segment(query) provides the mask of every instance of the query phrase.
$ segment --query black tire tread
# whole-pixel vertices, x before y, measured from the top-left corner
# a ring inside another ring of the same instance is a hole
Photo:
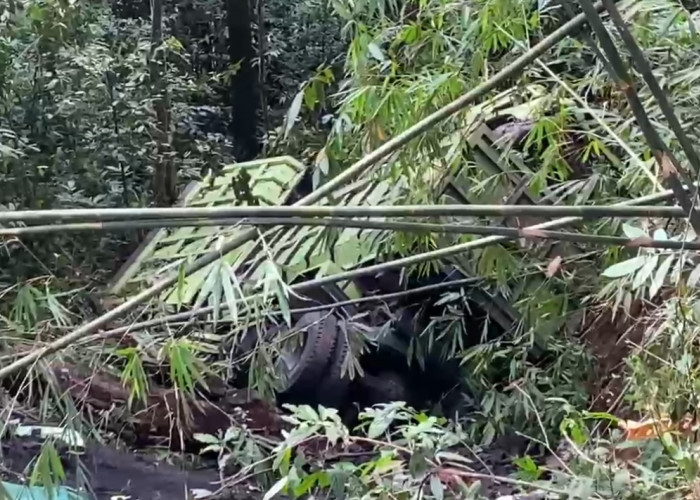
[[[324,406],[339,409],[346,397],[351,381],[348,376],[342,376],[342,367],[349,350],[349,346],[345,335],[342,328],[337,328],[336,343],[332,356],[317,391],[317,398],[320,404]]]
[[[295,376],[288,382],[288,386],[285,392],[293,392],[312,389],[318,386],[318,382],[325,370],[333,353],[337,336],[337,320],[332,314],[315,312],[302,316],[295,326],[295,329],[306,328],[306,338]]]

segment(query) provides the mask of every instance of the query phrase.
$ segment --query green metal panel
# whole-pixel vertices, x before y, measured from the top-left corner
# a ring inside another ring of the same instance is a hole
[[[291,282],[301,274],[312,270],[318,276],[354,268],[375,258],[377,249],[388,233],[384,231],[349,228],[333,229],[322,227],[289,227],[280,239],[272,243],[271,251],[287,282]],[[285,204],[307,170],[304,165],[290,157],[278,157],[225,166],[219,176],[206,178],[189,186],[178,203],[182,206],[198,206],[207,207],[231,205],[247,205],[248,193],[243,200],[238,195],[244,187],[259,205]],[[239,235],[243,229],[236,227],[208,226],[160,229],[151,232],[141,247],[118,272],[109,288],[109,292],[116,295],[124,295],[147,286],[159,277],[176,273],[183,262],[190,262],[215,249],[217,244],[224,243]],[[395,204],[405,186],[400,182],[392,183],[361,180],[353,183],[334,196],[332,204],[349,205],[368,205]],[[219,262],[209,265],[187,277],[183,290],[168,289],[161,299],[168,305],[190,304],[203,299],[199,296],[211,271],[218,272]],[[258,266],[250,270],[249,280],[261,279],[263,271],[260,249],[255,242],[250,242],[222,257],[223,262],[235,269],[244,263]],[[243,171],[248,186],[236,185]],[[348,284],[345,289],[353,296],[352,285]],[[317,202],[322,205],[331,203],[327,198]]]

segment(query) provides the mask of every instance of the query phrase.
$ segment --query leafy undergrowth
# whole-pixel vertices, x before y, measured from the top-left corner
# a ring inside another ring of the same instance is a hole
[[[598,379],[606,382],[593,387],[590,412],[576,407],[564,398],[550,398],[549,404],[559,406],[561,418],[555,433],[545,424],[549,407],[534,408],[530,418],[542,432],[529,436],[517,433],[522,439],[514,445],[500,439],[488,446],[475,442],[469,428],[477,425],[474,414],[456,422],[412,411],[401,402],[379,406],[361,413],[361,425],[351,433],[341,422],[335,410],[290,406],[291,415],[282,418],[293,426],[273,451],[269,473],[277,479],[267,494],[282,491],[295,497],[330,494],[338,498],[440,498],[452,497],[482,499],[508,494],[542,494],[541,498],[700,498],[698,430],[700,425],[696,415],[698,359],[697,337],[700,327],[696,297],[666,293],[662,305],[648,303],[634,307],[633,314],[611,322],[612,310],[599,314],[586,333],[607,323],[608,329],[596,332],[610,337],[600,348]],[[609,393],[611,380],[621,382],[612,399]],[[607,410],[592,411],[597,406]]]
[[[9,394],[0,407],[8,414],[21,406],[37,422],[61,422],[97,439],[164,446],[168,460],[185,451],[213,456],[223,489],[256,482],[267,499],[276,495],[357,498],[487,498],[514,491],[568,498],[700,498],[696,429],[700,372],[698,287],[700,272],[694,253],[679,250],[616,248],[606,252],[583,244],[558,253],[547,247],[520,242],[489,246],[452,262],[484,280],[484,288],[505,298],[523,318],[515,332],[468,347],[474,333],[463,323],[466,299],[457,292],[436,299],[443,308],[419,339],[465,368],[465,403],[458,418],[449,420],[393,403],[364,410],[359,429],[348,430],[334,410],[298,406],[282,419],[264,403],[215,397],[211,377],[229,378],[244,362],[220,347],[226,339],[240,339],[246,324],[237,317],[224,337],[215,331],[218,315],[191,328],[178,322],[123,334],[99,332],[3,383]],[[312,183],[315,187],[451,101],[483,84],[570,15],[550,1],[482,0],[467,3],[442,0],[357,2],[337,0],[331,6],[305,1],[286,24],[286,7],[273,4],[272,40],[329,17],[312,50],[270,99],[281,102],[319,58],[332,62],[301,86],[279,131],[270,131],[270,148],[302,153],[313,165]],[[147,197],[154,143],[149,127],[154,96],[147,84],[148,22],[115,19],[109,12],[87,1],[30,1],[28,12],[0,5],[0,71],[2,206],[27,208],[141,205]],[[597,44],[578,33],[482,97],[484,103],[499,102],[501,117],[484,106],[444,121],[373,169],[370,180],[410,186],[400,202],[426,204],[439,201],[443,177],[462,176],[469,200],[500,204],[515,188],[509,179],[516,161],[529,195],[552,204],[618,201],[660,190],[652,154],[623,94],[608,74]],[[0,303],[2,364],[68,333],[93,315],[88,299],[95,282],[103,281],[125,241],[88,235],[84,240],[62,235],[26,243],[22,238],[3,239]],[[675,0],[640,0],[620,6],[694,143],[698,143],[697,13]],[[187,123],[191,101],[209,98],[228,75],[220,48],[215,66],[194,78],[184,46],[170,37],[161,49],[169,59],[167,78],[174,101],[173,120]],[[607,234],[623,233],[633,241],[694,242],[696,238],[681,221],[676,228],[656,219],[623,226],[607,220],[582,222],[578,230]],[[231,158],[230,143],[178,136],[172,147],[181,157],[179,177],[189,179]],[[501,149],[489,149],[490,163],[471,140],[474,127],[506,117],[524,136]],[[386,244],[386,255],[414,255],[471,238],[395,232]],[[273,388],[277,341],[258,345],[248,362],[250,386]],[[55,485],[67,478],[50,441],[25,472],[34,484]],[[199,303],[236,302],[232,283],[218,278],[236,274],[224,265],[206,281]],[[249,288],[273,293],[281,310],[289,287],[270,258],[270,275]],[[665,118],[645,87],[639,93],[655,126]],[[211,53],[209,36],[190,40],[194,55]],[[678,142],[667,126],[658,125],[662,141],[680,154]],[[593,317],[579,333],[575,314]],[[277,311],[260,309],[255,317],[278,318]],[[212,22],[219,32],[223,15],[219,10]],[[405,274],[436,267],[425,262]],[[162,314],[161,304],[151,304],[151,315]],[[348,47],[343,70],[336,62]],[[336,28],[345,22],[342,44]],[[193,2],[205,13],[209,3]],[[335,35],[325,43],[326,28]]]

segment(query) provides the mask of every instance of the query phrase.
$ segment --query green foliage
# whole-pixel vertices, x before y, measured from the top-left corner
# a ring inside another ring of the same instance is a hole
[[[647,298],[652,301],[664,287],[681,285],[684,280],[689,288],[695,288],[699,275],[693,260],[688,258],[685,252],[676,252],[653,249],[640,249],[635,256],[611,265],[603,271],[602,276],[610,280],[598,293],[599,297],[612,298],[616,306],[623,306],[628,311],[633,300]],[[652,232],[627,224],[623,224],[623,233],[632,240],[671,241],[681,242],[694,240],[696,237],[691,228],[670,236],[665,229],[659,228]]]
[[[207,371],[202,359],[198,355],[199,346],[194,342],[185,338],[171,339],[164,344],[162,353],[170,367],[170,377],[174,386],[185,394],[194,395],[195,386],[203,382],[203,377]]]
[[[268,104],[274,111],[288,107],[302,84],[322,65],[338,65],[338,60],[345,47],[340,35],[341,22],[330,7],[330,3],[322,0],[305,0],[291,3],[284,0],[269,0],[265,2],[265,29],[267,34],[265,58],[266,72],[266,85],[268,96]]]
[[[110,207],[146,204],[148,200],[154,147],[151,125],[153,121],[152,103],[155,98],[149,83],[149,69],[147,64],[149,28],[147,21],[115,19],[101,3],[52,0],[25,2],[13,12],[6,13],[0,34],[0,66],[2,73],[0,93],[0,175],[4,188],[0,193],[0,207],[12,209],[41,209],[65,207]],[[207,93],[209,79],[196,79],[187,70],[188,56],[175,38],[167,38],[162,47],[168,62],[165,71],[172,102],[172,123],[179,124],[190,113],[191,103],[196,96]],[[174,146],[181,179],[185,182],[229,157],[226,148],[195,137],[190,139],[175,129]],[[67,265],[81,254],[80,247],[95,248],[95,241],[107,251],[105,257],[118,248],[113,240],[100,241],[92,237],[83,238],[48,237],[55,258],[41,244],[32,244],[40,259],[63,274]],[[22,276],[22,265],[15,269],[15,276]],[[35,261],[26,272],[31,275]]]
[[[314,149],[319,183],[483,81],[543,37],[561,14],[556,2],[526,2],[511,0],[484,0],[468,5],[436,0],[413,2],[347,2],[340,0],[332,3],[337,15],[344,20],[348,45],[344,77],[327,78],[321,70],[318,78],[309,82],[289,109],[286,134],[291,147],[299,141]],[[419,358],[436,345],[445,357],[462,357],[477,407],[469,433],[471,440],[487,444],[497,436],[517,429],[544,443],[554,443],[571,409],[586,406],[584,379],[591,361],[577,340],[562,332],[566,318],[589,289],[599,298],[611,299],[612,307],[629,306],[634,298],[657,298],[664,287],[686,283],[695,290],[700,267],[684,253],[646,249],[603,272],[603,290],[597,290],[599,276],[577,266],[565,280],[523,278],[518,253],[533,262],[539,258],[538,249],[509,246],[481,251],[473,271],[497,282],[499,291],[517,304],[525,322],[517,333],[467,349],[463,340],[475,332],[466,332],[449,306],[412,345],[411,355]],[[534,173],[524,177],[534,194],[550,189],[559,193],[550,200],[613,200],[645,194],[659,188],[653,158],[620,90],[614,87],[594,49],[581,36],[561,42],[557,48],[507,83],[518,93],[539,88],[538,100],[523,95],[502,112],[520,122],[533,122],[524,140],[509,147]],[[693,20],[677,1],[645,0],[623,4],[624,12],[693,141],[697,143],[697,93],[690,87],[700,74],[692,57],[699,41]],[[490,120],[489,112],[456,114],[388,159],[374,173],[379,180],[405,178],[412,189],[403,201],[417,204],[440,200],[440,180],[466,163],[469,170],[464,191],[489,193],[502,177],[478,171],[481,166],[465,140],[478,119]],[[628,486],[631,498],[645,492],[670,491],[689,468],[679,465],[673,473],[664,468],[675,454],[656,460],[644,456],[645,473],[636,476],[622,467],[613,467],[594,451],[605,442],[587,430],[572,437],[583,450],[575,460],[577,476],[566,480],[570,492],[612,498]],[[675,402],[689,408],[693,353],[672,353],[670,346],[680,346],[679,335],[659,337],[660,347],[674,339],[655,363],[650,353],[634,363],[633,393],[637,401],[662,400],[664,407]],[[432,249],[437,243],[399,234],[386,247],[404,254]],[[645,87],[639,90],[649,115],[666,142],[676,151],[678,147]],[[325,144],[309,134],[326,135],[310,123],[319,103],[336,111]],[[682,224],[677,231],[625,232],[629,237],[686,241],[696,238]],[[276,488],[289,492],[299,485],[298,470],[289,466]],[[520,472],[532,480],[542,473],[529,460],[519,460]],[[614,224],[586,224],[586,230],[616,231]],[[676,381],[679,359],[683,360],[685,382]],[[536,352],[548,361],[543,363],[531,357]],[[691,464],[689,454],[676,457]],[[290,124],[303,116],[302,127]],[[675,306],[666,302],[663,315]],[[489,97],[506,90],[498,87]],[[587,429],[587,421],[576,428]],[[665,392],[671,387],[682,392]]]
[[[457,424],[415,412],[399,402],[365,410],[357,433],[350,433],[334,410],[293,407],[287,420],[293,427],[272,453],[240,427],[219,436],[199,435],[198,440],[246,473],[262,474],[271,466],[276,477],[265,498],[284,492],[294,497],[322,493],[353,498],[442,498],[452,493],[477,499],[478,482],[466,481],[471,471],[450,448],[491,445],[499,435],[520,432],[551,452],[561,439],[574,450],[563,472],[549,470],[529,456],[513,457],[518,480],[546,487],[578,498],[636,498],[686,492],[697,478],[698,445],[679,436],[663,435],[642,445],[640,458],[629,468],[616,461],[614,451],[630,444],[591,425],[604,417],[586,413],[585,381],[592,361],[564,323],[588,293],[628,310],[635,299],[657,299],[667,286],[679,287],[678,297],[666,301],[648,321],[644,342],[629,359],[625,402],[641,413],[679,418],[697,409],[697,289],[700,267],[691,254],[650,249],[610,251],[601,277],[595,270],[601,251],[567,247],[561,276],[544,272],[551,258],[540,245],[510,244],[482,249],[468,259],[455,259],[457,266],[482,277],[522,315],[515,331],[484,341],[487,331],[472,332],[464,321],[467,297],[454,293],[438,299],[443,311],[411,344],[409,358],[421,362],[430,354],[461,362],[473,410]],[[301,154],[314,167],[313,185],[320,185],[375,148],[476,87],[548,34],[563,15],[556,2],[512,0],[321,1],[263,2],[264,78],[271,115],[268,146]],[[114,2],[113,9],[85,0],[25,0],[0,7],[0,209],[147,205],[154,157],[153,104],[161,89],[154,89],[148,66],[149,36],[148,15],[126,1]],[[548,203],[614,201],[659,189],[652,153],[632,119],[623,91],[613,85],[595,49],[580,32],[485,96],[477,105],[444,121],[371,170],[371,184],[397,187],[393,203],[433,203],[443,201],[448,178],[467,196],[499,203],[518,185]],[[187,297],[214,308],[213,329],[148,332],[135,348],[119,349],[122,382],[130,389],[130,403],[146,399],[151,374],[146,359],[167,365],[172,385],[189,396],[203,379],[221,318],[235,320],[230,337],[238,340],[244,330],[274,316],[291,323],[289,281],[305,271],[338,272],[325,257],[334,249],[349,266],[372,253],[333,230],[299,231],[261,242],[252,258],[258,269],[243,286],[230,262],[221,261],[177,284],[177,305]],[[183,183],[232,159],[225,135],[194,129],[193,107],[204,102],[220,114],[236,67],[226,56],[223,3],[209,0],[171,4],[160,54],[172,107],[174,159]],[[3,324],[13,340],[59,334],[74,321],[68,298],[51,291],[59,274],[58,288],[102,277],[94,270],[111,268],[122,240],[61,236],[32,244],[11,240],[0,264]],[[640,0],[624,3],[624,13],[693,142],[698,143],[698,36],[692,14],[674,0]],[[274,361],[284,340],[262,341],[247,357],[251,386],[270,397],[275,386]],[[380,242],[380,256],[428,251],[466,238],[397,234]],[[526,130],[524,136],[486,151],[473,139],[479,124],[495,130],[505,117]],[[321,442],[328,450],[358,444],[371,453],[359,464],[340,455],[330,462],[310,459],[304,447]],[[650,230],[624,224],[622,231],[631,238],[684,241],[695,237],[681,222],[680,227]],[[654,125],[675,153],[679,148],[646,88],[639,92]],[[37,462],[35,478],[47,483],[61,477],[54,452],[45,451]],[[383,195],[361,190],[341,201],[384,202]],[[582,230],[618,233],[614,223],[582,223]],[[281,253],[301,242],[309,245],[283,263]],[[261,293],[261,300],[239,306],[245,291]],[[440,473],[446,465],[460,472],[448,484]],[[40,272],[49,278],[25,280]]]
[[[125,358],[126,362],[125,366],[121,374],[122,383],[130,389],[128,403],[130,408],[133,405],[134,399],[146,405],[149,382],[141,360],[140,354],[137,348],[125,348],[117,351],[116,354]]]
[[[41,450],[34,462],[30,478],[30,484],[44,487],[48,493],[49,498],[54,498],[56,494],[56,489],[66,480],[66,475],[54,442],[47,440],[42,445]]]
[[[336,497],[351,498],[409,498],[429,483],[432,496],[425,498],[442,498],[445,488],[437,474],[439,466],[460,456],[446,450],[462,442],[461,430],[440,419],[417,413],[405,407],[405,403],[397,402],[367,410],[361,416],[361,433],[351,434],[341,422],[335,410],[319,407],[318,411],[308,406],[289,406],[292,415],[284,418],[295,427],[275,449],[273,468],[280,478],[268,491],[265,498],[272,498],[276,493],[283,492],[297,499],[310,494],[331,494]],[[303,447],[314,443],[323,444],[328,452],[341,444],[363,446],[368,449],[370,458],[358,464],[340,454],[337,459],[327,463],[304,459]],[[470,489],[462,482],[464,490]]]

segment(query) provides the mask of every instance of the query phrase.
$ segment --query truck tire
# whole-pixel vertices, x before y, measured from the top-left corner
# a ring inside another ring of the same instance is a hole
[[[349,335],[355,333],[347,330],[348,323],[344,321],[340,321],[336,330],[336,344],[324,375],[321,381],[316,394],[318,402],[325,407],[339,409],[343,406],[348,394],[351,380],[347,374],[342,375],[342,368],[350,349],[348,342]]]
[[[306,330],[305,340],[299,351],[292,353],[294,356],[293,365],[281,360],[286,366],[281,367],[286,371],[286,383],[282,393],[296,393],[300,391],[315,390],[328,365],[334,350],[337,334],[337,319],[330,313],[313,312],[305,314],[295,325],[294,330]]]

